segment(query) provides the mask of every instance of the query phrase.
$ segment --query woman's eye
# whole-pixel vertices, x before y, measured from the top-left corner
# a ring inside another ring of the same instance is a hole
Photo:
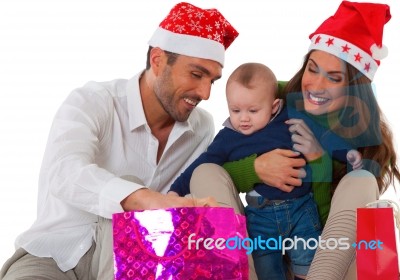
[[[341,77],[332,76],[327,77],[329,78],[329,80],[335,83],[339,83],[343,80],[342,79]]]
[[[309,72],[314,73],[318,73],[318,69],[314,67],[310,66],[309,65],[308,70]]]

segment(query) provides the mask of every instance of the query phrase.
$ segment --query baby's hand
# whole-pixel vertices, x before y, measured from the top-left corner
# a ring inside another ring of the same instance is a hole
[[[347,156],[346,156],[349,163],[352,165],[353,169],[353,170],[357,170],[362,169],[363,165],[362,158],[361,152],[360,154],[357,150],[350,150],[347,154]]]

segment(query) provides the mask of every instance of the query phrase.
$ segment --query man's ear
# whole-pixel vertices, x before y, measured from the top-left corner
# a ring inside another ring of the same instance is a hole
[[[160,71],[162,64],[163,56],[164,58],[165,54],[163,50],[157,47],[155,47],[151,49],[150,54],[150,62],[151,68],[156,76],[157,76]]]
[[[281,99],[278,98],[274,100],[272,106],[272,115],[276,114],[279,109],[280,108],[282,103],[282,99]]]

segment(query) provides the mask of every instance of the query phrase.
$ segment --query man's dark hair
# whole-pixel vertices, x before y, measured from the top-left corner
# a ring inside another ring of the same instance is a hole
[[[173,65],[176,61],[176,60],[178,57],[180,55],[172,52],[166,51],[164,50],[168,58],[167,60],[167,64],[169,65]],[[153,47],[151,46],[149,46],[147,54],[146,69],[147,70],[151,69],[150,68],[150,53]]]

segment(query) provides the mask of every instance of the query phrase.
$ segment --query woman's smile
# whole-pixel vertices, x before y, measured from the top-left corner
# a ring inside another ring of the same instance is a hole
[[[330,99],[321,97],[315,95],[310,92],[307,92],[307,98],[309,102],[315,105],[325,105],[328,101],[329,103]]]

